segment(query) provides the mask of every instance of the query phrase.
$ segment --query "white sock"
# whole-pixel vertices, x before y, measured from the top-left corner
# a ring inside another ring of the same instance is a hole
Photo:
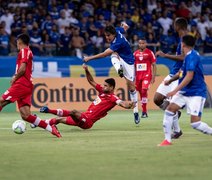
[[[129,91],[130,95],[130,97],[131,101],[136,103],[136,105],[134,109],[133,110],[134,113],[137,113],[138,111],[138,97],[136,89],[134,92]]]
[[[36,117],[36,119],[33,124],[37,126],[38,126],[39,122],[40,124],[41,119],[38,117]]]
[[[119,60],[117,55],[113,54],[111,56],[111,61],[117,73],[118,73],[119,68],[120,70],[121,65],[120,60]]]
[[[46,128],[47,131],[52,132],[52,127],[48,124]]]
[[[171,138],[172,128],[173,121],[175,114],[173,112],[166,110],[165,110],[163,122],[163,131],[164,129],[165,139],[169,142],[171,142]]]
[[[38,116],[33,124],[37,126],[38,126],[39,122],[40,123],[41,120]],[[45,129],[50,132],[52,132],[52,127],[48,124],[46,128]]]
[[[212,128],[205,123],[200,121],[192,123],[191,122],[191,126],[195,129],[205,134],[212,135]]]
[[[174,115],[173,122],[173,131],[176,132],[180,132],[181,129],[180,128],[178,116],[178,112]]]

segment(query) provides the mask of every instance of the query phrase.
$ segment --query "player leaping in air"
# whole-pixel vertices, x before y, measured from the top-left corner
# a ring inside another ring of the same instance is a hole
[[[61,117],[53,118],[45,121],[50,125],[54,125],[60,123],[61,123],[73,126],[77,126],[83,129],[88,129],[92,127],[95,122],[102,118],[106,116],[108,112],[109,111],[117,105],[118,105],[126,109],[134,108],[135,104],[136,103],[132,102],[123,101],[117,97],[114,93],[115,85],[115,79],[111,78],[106,79],[103,85],[101,85],[95,82],[92,76],[89,71],[87,66],[83,63],[83,68],[84,68],[87,80],[90,84],[92,86],[100,93],[88,108],[86,112],[80,112],[76,110],[70,110],[72,111],[59,109],[53,110],[45,106],[40,109],[41,114],[42,113],[51,113],[59,116]]]
[[[107,42],[110,43],[110,47],[103,52],[98,54],[86,57],[84,57],[84,62],[87,62],[94,59],[102,58],[107,56],[111,56],[111,60],[113,65],[120,77],[124,77],[126,80],[127,85],[130,92],[130,95],[131,101],[135,102],[135,108],[133,109],[134,115],[134,120],[136,124],[139,124],[140,120],[138,110],[138,106],[137,102],[138,102],[137,92],[135,88],[135,75],[134,58],[133,53],[131,49],[130,44],[127,40],[123,34],[129,27],[126,23],[122,23],[122,27],[120,27],[116,28],[111,25],[105,27],[104,34]]]

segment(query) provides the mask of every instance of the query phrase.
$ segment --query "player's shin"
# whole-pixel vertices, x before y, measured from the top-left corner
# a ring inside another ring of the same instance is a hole
[[[135,108],[133,110],[134,113],[138,113],[138,98],[137,91],[135,90],[133,91],[129,91],[130,95],[130,97],[131,101],[136,103],[135,106]]]
[[[165,111],[163,122],[163,128],[165,136],[165,140],[168,140],[166,141],[171,142],[171,138],[172,128],[173,120],[175,115],[176,114],[170,111],[166,110]]]
[[[70,116],[70,111],[68,110],[57,109],[56,112],[57,110],[57,114],[55,114],[61,117],[65,117]]]
[[[191,126],[195,129],[205,134],[212,135],[212,128],[209,126],[207,126],[209,125],[204,122],[198,121],[199,122],[195,122],[191,123]]]
[[[173,131],[176,132],[180,132],[181,129],[180,128],[178,115],[178,111],[174,116],[173,121]]]
[[[2,106],[0,106],[0,113],[2,109]]]
[[[143,113],[147,113],[147,101],[148,103],[147,94],[147,89],[142,89],[141,96],[142,110]]]
[[[46,122],[42,120],[38,117],[33,115],[29,115],[26,119],[26,121],[42,128],[48,130],[46,131],[52,132],[52,130],[51,126],[46,123]]]

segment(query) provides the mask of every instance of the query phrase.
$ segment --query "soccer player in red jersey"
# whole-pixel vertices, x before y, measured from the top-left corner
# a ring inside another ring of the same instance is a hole
[[[26,34],[20,34],[17,38],[17,47],[19,51],[17,58],[16,64],[16,68],[14,76],[12,78],[11,83],[11,87],[4,93],[0,99],[0,111],[1,111],[3,107],[7,105],[16,101],[21,115],[22,119],[28,122],[47,130],[57,137],[61,137],[61,136],[55,125],[51,126],[36,116],[31,114],[30,108],[31,104],[31,98],[33,90],[32,75],[33,54],[29,47],[30,37]]]
[[[92,127],[95,122],[102,118],[106,116],[108,112],[109,111],[117,105],[118,105],[126,109],[134,108],[135,107],[135,103],[133,102],[129,102],[123,101],[117,97],[114,93],[115,85],[115,81],[113,78],[109,78],[105,80],[104,84],[102,86],[94,81],[94,80],[88,69],[88,68],[84,63],[83,65],[86,75],[86,77],[91,86],[92,86],[100,93],[88,108],[86,112],[80,112],[76,110],[70,110],[72,111],[59,109],[53,110],[45,106],[40,109],[40,112],[45,113],[51,113],[60,116],[60,117],[50,119],[45,121],[52,125],[60,123],[61,123],[73,126],[77,126],[83,129],[88,129]]]
[[[147,111],[148,93],[147,94],[150,84],[155,82],[156,68],[156,59],[154,54],[150,49],[146,48],[147,44],[145,38],[140,38],[138,44],[139,45],[139,49],[134,52],[135,61],[136,77],[136,88],[140,95],[141,104],[142,108],[142,116],[140,117],[144,118],[148,117]]]

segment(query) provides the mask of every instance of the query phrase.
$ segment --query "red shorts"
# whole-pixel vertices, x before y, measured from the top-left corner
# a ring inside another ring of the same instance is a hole
[[[93,122],[92,120],[87,117],[84,113],[81,113],[81,115],[79,119],[74,119],[70,116],[69,115],[66,119],[66,123],[69,125],[77,126],[83,129],[88,129],[92,127],[94,123]]]
[[[18,108],[23,107],[21,106],[27,105],[31,106],[31,98],[33,90],[33,86],[29,87],[24,86],[21,84],[13,84],[2,96],[2,97],[4,100],[8,100],[12,102],[13,102],[17,101],[18,105]]]
[[[143,89],[149,89],[149,87],[151,82],[151,78],[147,77],[142,78],[144,79],[137,80],[136,78],[136,90],[139,91]]]

